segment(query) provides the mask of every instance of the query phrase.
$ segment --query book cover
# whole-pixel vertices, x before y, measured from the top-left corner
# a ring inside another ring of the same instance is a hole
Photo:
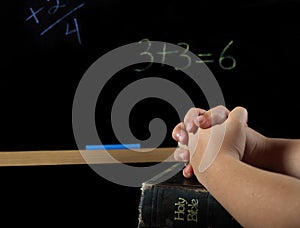
[[[163,177],[173,170],[178,170],[178,166],[184,166],[180,163],[175,163],[172,167],[166,170],[149,180],[143,183],[141,189],[141,195],[139,207],[139,215],[138,228],[153,227],[212,227],[242,227],[205,188],[204,186],[200,184],[196,178],[187,179],[182,175],[182,171],[178,172],[170,178],[164,181],[160,182]]]

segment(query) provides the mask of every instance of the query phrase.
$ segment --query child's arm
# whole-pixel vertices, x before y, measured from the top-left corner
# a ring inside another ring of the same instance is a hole
[[[281,173],[300,178],[300,139],[289,139],[271,138],[267,138],[266,149],[264,153],[261,158],[264,162],[263,168],[273,171]]]
[[[244,227],[300,227],[300,181],[292,177],[263,170],[249,165],[230,156],[220,155],[214,162],[205,172],[201,173],[197,171],[198,164],[191,161],[194,168],[194,172],[197,178],[237,221]]]
[[[251,166],[239,160],[243,155],[245,150],[247,133],[246,134],[247,111],[239,106],[231,111],[227,119],[223,124],[217,125],[207,129],[202,129],[193,134],[189,133],[189,149],[191,153],[190,163],[197,178],[209,191],[240,224],[245,227],[300,227],[300,181],[293,177],[268,171]],[[215,154],[216,151],[217,156],[208,163],[207,169],[201,169],[203,159],[208,155]],[[215,147],[220,135],[223,136],[220,147]]]

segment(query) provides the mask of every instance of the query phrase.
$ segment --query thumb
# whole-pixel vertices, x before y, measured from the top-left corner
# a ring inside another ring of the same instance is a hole
[[[239,106],[235,108],[229,113],[228,117],[228,121],[232,121],[239,122],[245,125],[245,126],[247,125],[248,117],[248,113],[246,109],[242,107]]]
[[[203,153],[203,156],[199,165],[198,170],[200,172],[204,172],[213,162],[216,158],[219,152],[222,151],[232,154],[240,160],[242,159],[244,151],[246,139],[246,134],[245,127],[247,123],[248,117],[248,113],[246,109],[238,106],[232,110],[229,114],[227,120],[222,124],[213,126],[215,127],[210,128],[211,130],[209,137],[207,141],[208,143]],[[208,129],[203,129],[204,131]]]
[[[235,152],[235,155],[238,155],[240,160],[243,158],[246,141],[246,133],[245,128],[247,125],[248,117],[248,113],[246,109],[238,106],[239,107],[234,108],[229,114],[228,118],[228,122],[226,124],[226,132],[222,148],[224,151],[228,151]]]

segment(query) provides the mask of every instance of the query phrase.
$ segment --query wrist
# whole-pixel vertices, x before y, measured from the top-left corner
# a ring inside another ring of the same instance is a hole
[[[285,169],[283,163],[284,159],[285,161],[284,155],[286,150],[289,146],[290,142],[290,140],[278,138],[267,138],[265,146],[264,157],[263,156],[264,161],[263,168],[264,168],[271,171],[281,172]]]
[[[269,149],[269,147],[270,139],[250,128],[247,128],[246,133],[246,138],[247,136],[245,151],[242,160],[243,161],[248,164],[256,167],[263,168],[266,164],[268,158],[267,153]]]
[[[224,169],[230,162],[240,162],[239,157],[236,153],[220,152],[218,155],[205,170],[200,171],[199,166],[200,168],[200,164],[199,160],[193,159],[190,163],[193,168],[193,171],[195,175],[201,184],[203,184],[207,189],[212,183],[210,182],[216,181],[221,177]]]

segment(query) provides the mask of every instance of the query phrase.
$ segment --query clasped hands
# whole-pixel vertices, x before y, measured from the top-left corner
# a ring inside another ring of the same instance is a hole
[[[248,119],[248,113],[246,109],[242,107],[237,107],[230,111],[225,106],[217,106],[207,111],[200,108],[191,108],[186,114],[183,122],[177,124],[173,130],[172,135],[173,139],[177,141],[179,145],[174,154],[176,160],[188,163],[183,171],[183,175],[188,178],[191,177],[197,168],[199,172],[203,172],[210,167],[217,158],[224,156],[231,156],[237,159],[242,160],[250,164],[255,165],[256,161],[255,160],[256,154],[260,152],[264,146],[264,136],[248,127],[247,123]]]

